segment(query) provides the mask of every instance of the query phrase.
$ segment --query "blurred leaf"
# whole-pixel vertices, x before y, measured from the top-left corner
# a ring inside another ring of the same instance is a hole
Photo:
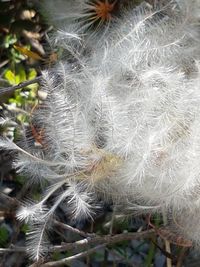
[[[94,260],[99,262],[104,261],[105,250],[103,247],[101,250],[97,251],[93,254],[91,256],[92,260],[93,258]]]
[[[17,116],[17,120],[23,124],[24,123],[27,121],[27,115],[23,114],[18,114]]]
[[[41,199],[41,195],[39,191],[38,193],[38,189],[37,191],[33,192],[33,200],[38,201]]]
[[[26,81],[26,75],[25,71],[23,67],[19,65],[17,69],[17,73],[15,73],[11,70],[9,69],[5,71],[4,76],[7,81],[12,85],[15,85],[20,83]]]
[[[38,84],[36,82],[35,84],[31,84],[27,86],[30,90],[31,89],[30,93],[30,97],[33,98],[37,97],[36,96],[36,92],[38,88]],[[37,73],[35,69],[33,68],[31,68],[28,74],[28,75],[27,79],[30,80],[31,80],[37,77]]]
[[[14,47],[15,49],[24,55],[28,56],[30,58],[37,60],[44,60],[39,54],[30,50],[29,50],[25,47],[19,46],[15,44]]]
[[[9,238],[9,233],[6,227],[5,226],[1,226],[0,229],[0,246],[5,246]]]
[[[20,62],[26,59],[26,56],[25,56],[20,53],[15,49],[13,47],[10,49],[11,55],[11,60],[12,62],[17,64],[22,63]]]
[[[7,79],[5,80],[9,80],[7,81],[12,85],[16,85],[17,84],[16,81],[16,77],[14,73],[9,69],[7,70],[6,71],[4,75],[4,77]]]
[[[18,71],[19,79],[20,81],[19,80],[20,83],[26,81],[26,73],[24,68],[20,65]]]
[[[15,99],[16,99],[16,102],[18,106],[24,105],[25,104],[25,100],[24,97],[19,94],[20,95],[17,95]]]
[[[4,45],[5,48],[9,48],[9,46],[14,44],[15,42],[16,44],[17,39],[15,35],[12,35],[10,34],[5,36]]]
[[[25,234],[28,232],[29,228],[28,224],[23,224],[22,228],[21,226],[21,231]]]
[[[62,259],[63,257],[62,253],[58,252],[54,252],[52,256],[52,259],[55,261]]]
[[[36,70],[33,68],[31,69],[30,70],[28,74],[28,80],[32,80],[32,79],[36,78],[37,74]]]
[[[23,185],[25,183],[26,179],[24,176],[18,175],[15,177],[15,181],[20,184]]]

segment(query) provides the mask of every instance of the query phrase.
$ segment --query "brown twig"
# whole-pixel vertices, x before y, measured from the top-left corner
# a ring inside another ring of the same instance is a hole
[[[62,266],[67,263],[69,263],[74,260],[77,259],[88,256],[88,255],[93,253],[99,249],[103,247],[105,247],[106,244],[101,244],[103,245],[99,245],[93,248],[89,249],[88,250],[74,255],[63,259],[61,260],[51,262],[47,262],[47,263],[41,265],[41,267],[57,267]]]
[[[0,95],[2,95],[6,93],[10,93],[16,91],[14,90],[20,89],[27,86],[35,83],[39,83],[41,78],[41,76],[39,76],[31,80],[23,82],[17,85],[4,88],[1,88],[0,91]]]
[[[9,253],[25,253],[26,251],[26,247],[22,247],[12,246],[9,248],[0,248],[0,254]]]
[[[186,255],[186,253],[188,249],[187,247],[183,247],[181,250],[180,254],[178,258],[176,267],[182,267],[183,266],[183,262]]]
[[[5,60],[1,63],[0,64],[0,68],[1,68],[8,64],[9,62],[8,58],[7,60]]]
[[[100,248],[104,247],[111,244],[120,242],[126,240],[138,239],[143,238],[148,238],[152,236],[155,232],[153,229],[147,231],[132,233],[126,233],[118,234],[113,236],[109,235],[101,236],[94,236],[96,237],[90,239],[88,238],[72,243],[67,243],[60,246],[56,246],[54,247],[54,251],[63,251],[71,249],[76,249],[81,246],[82,250],[85,246],[92,245],[97,245],[98,243],[102,243],[101,244],[91,249],[89,249],[83,252],[81,252],[70,257],[64,258],[64,259],[52,262],[48,262],[44,264],[41,265],[41,267],[47,267],[62,266],[62,265],[70,262],[73,260],[87,256],[94,252]]]
[[[53,220],[54,225],[55,225],[62,228],[63,229],[70,231],[79,235],[83,237],[92,237],[96,234],[91,233],[87,233],[83,231],[73,227],[69,225],[63,223],[56,220]]]
[[[153,236],[155,232],[156,231],[154,229],[146,230],[146,231],[130,233],[132,232],[117,234],[112,236],[110,235],[99,236],[94,234],[93,233],[93,237],[88,237],[84,239],[75,242],[69,243],[64,243],[58,246],[55,246],[49,247],[49,252],[60,252],[68,250],[79,249],[83,249],[87,247],[88,246],[100,244],[106,244],[108,245],[120,242],[127,240],[138,239],[149,238]],[[9,248],[0,248],[0,253],[11,252],[25,252],[27,248],[23,247],[12,246]]]
[[[13,206],[15,207],[20,205],[20,201],[15,198],[9,196],[1,192],[0,193],[0,197],[1,203],[4,203],[5,202],[7,207],[10,206],[8,207],[13,207]]]
[[[84,248],[90,245],[95,245],[104,243],[107,244],[112,244],[124,241],[125,240],[139,239],[148,238],[152,237],[154,235],[155,231],[154,229],[149,229],[151,230],[141,231],[143,232],[138,232],[130,233],[132,232],[118,234],[111,236],[113,235],[107,235],[101,236],[95,235],[94,237],[90,237],[71,243],[63,243],[62,245],[56,246],[50,249],[53,252],[61,252],[67,250],[77,249],[80,248]]]
[[[171,254],[171,248],[169,240],[166,239],[164,240],[166,252],[170,254]],[[168,257],[167,256],[166,262],[166,266],[168,267],[172,267],[172,260]],[[167,216],[164,210],[163,213],[163,220],[165,227],[167,224]]]

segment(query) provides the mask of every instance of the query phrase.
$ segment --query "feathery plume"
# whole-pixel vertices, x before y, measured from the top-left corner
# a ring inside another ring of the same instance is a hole
[[[37,260],[45,250],[42,244],[42,237],[48,222],[61,204],[65,206],[72,219],[78,220],[93,217],[98,207],[98,198],[113,201],[114,205],[128,209],[136,209],[156,211],[165,210],[166,213],[198,209],[199,168],[200,148],[199,130],[200,122],[200,74],[199,17],[191,11],[199,7],[199,0],[194,0],[192,10],[186,0],[170,1],[166,4],[153,7],[144,3],[135,9],[125,12],[107,32],[96,47],[97,35],[92,37],[88,28],[96,19],[109,20],[112,9],[117,2],[99,1],[94,2],[77,0],[64,2],[58,1],[58,6],[53,6],[53,1],[48,2],[50,12],[54,12],[56,20],[64,21],[65,29],[61,27],[58,37],[60,41],[65,34],[67,38],[61,41],[74,52],[75,59],[71,62],[65,58],[50,70],[43,72],[43,90],[47,93],[47,97],[33,115],[36,124],[43,131],[41,146],[37,147],[27,140],[19,146],[6,139],[0,139],[0,147],[19,152],[15,165],[20,172],[30,175],[30,179],[35,182],[47,181],[49,187],[40,202],[32,205],[32,212],[28,212],[29,203],[19,210],[18,219],[27,219],[34,226],[38,221],[42,228],[40,232],[33,230],[32,236],[35,246],[31,253]],[[54,197],[53,203],[48,204],[49,197]],[[82,23],[86,17],[90,24]],[[88,42],[89,38],[93,38],[92,42]],[[81,34],[87,34],[83,39]],[[42,212],[42,222],[39,218]]]

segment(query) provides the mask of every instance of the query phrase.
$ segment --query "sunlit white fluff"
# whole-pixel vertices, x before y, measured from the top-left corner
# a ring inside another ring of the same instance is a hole
[[[48,251],[49,242],[48,241],[47,235],[47,231],[50,228],[49,221],[45,221],[40,221],[33,223],[35,224],[30,225],[30,230],[27,235],[27,251],[29,255],[32,260],[37,261],[43,256],[45,256]]]
[[[51,1],[43,1],[42,6],[42,12],[46,14],[48,21],[50,20],[58,31],[50,37],[54,44],[70,51],[73,55],[77,55],[81,56],[81,52],[92,49],[96,45],[104,38],[108,31],[110,23],[110,19],[99,18],[96,9],[100,3],[108,3],[104,5],[113,4],[114,7],[114,1],[107,1],[80,0],[70,1],[58,0],[55,5],[55,1],[49,0]],[[104,11],[101,12],[104,14]]]
[[[0,140],[1,147],[17,151],[19,155],[15,164],[19,171],[26,174],[34,181],[41,182],[44,178],[49,187],[39,203],[32,204],[32,212],[28,212],[29,202],[18,213],[18,218],[30,220],[34,229],[31,236],[36,247],[32,252],[38,260],[40,256],[40,250],[44,252],[42,241],[47,221],[50,221],[58,206],[64,204],[70,217],[77,220],[94,216],[98,198],[111,201],[116,205],[130,210],[134,208],[155,211],[178,212],[185,209],[198,208],[199,193],[200,151],[199,129],[200,123],[200,78],[199,57],[200,53],[198,23],[197,15],[193,16],[187,1],[170,1],[166,6],[159,6],[154,9],[142,5],[135,10],[127,13],[109,32],[99,46],[84,55],[79,50],[73,62],[60,62],[50,70],[43,72],[43,88],[47,93],[47,98],[37,110],[34,115],[35,122],[44,132],[40,148],[35,148],[32,142],[25,140],[22,146],[14,144],[8,140]],[[74,9],[72,16],[76,17],[81,7],[80,1],[68,2],[66,8]],[[62,32],[71,38],[73,49],[80,37],[79,33]],[[34,226],[43,211],[42,219],[40,234]],[[70,17],[65,27],[74,27]],[[49,197],[54,197],[53,205],[48,206]],[[200,1],[193,1],[193,11]],[[88,44],[83,38],[83,45]]]

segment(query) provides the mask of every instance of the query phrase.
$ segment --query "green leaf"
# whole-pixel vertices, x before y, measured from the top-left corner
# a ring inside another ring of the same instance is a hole
[[[9,69],[5,71],[4,76],[7,81],[12,85],[15,85],[23,82],[26,81],[26,73],[24,67],[22,65],[18,65],[17,70],[16,68],[16,73],[15,73],[11,70]]]
[[[28,74],[28,80],[32,80],[32,79],[36,78],[37,74],[36,70],[33,68],[31,68]]]
[[[29,225],[27,224],[23,224],[22,228],[21,226],[21,231],[26,234],[27,233],[29,229]]]
[[[16,85],[17,84],[16,81],[16,77],[14,73],[10,70],[9,69],[7,70],[6,71],[4,75],[5,79],[9,81],[8,82],[12,85]]]
[[[4,39],[4,44],[3,44],[5,48],[9,48],[11,46],[18,41],[17,40],[17,39],[15,35],[9,34],[10,35],[6,35]]]
[[[9,233],[6,227],[5,226],[1,226],[0,229],[0,246],[5,246],[9,238]]]
[[[19,95],[16,96],[16,102],[18,106],[24,105],[25,104],[25,100],[24,97],[19,94]]]
[[[26,74],[25,70],[21,65],[19,68],[19,76],[20,82],[19,80],[20,83],[26,81]]]
[[[37,77],[37,73],[35,69],[33,68],[31,68],[28,74],[28,75],[27,79],[30,80],[31,80]],[[32,90],[30,93],[32,97],[35,97],[35,91],[37,90],[38,86],[38,84],[36,83],[34,84],[28,85],[27,87]]]
[[[26,180],[26,178],[24,176],[18,175],[15,177],[15,181],[21,185],[24,185]]]
[[[17,120],[21,122],[22,124],[26,122],[27,120],[27,116],[24,114],[18,114],[17,116]]]
[[[17,74],[15,76],[15,84],[19,84],[21,81],[20,76],[21,75]]]
[[[59,252],[54,252],[52,256],[52,259],[55,261],[57,261],[63,258],[63,255]]]

